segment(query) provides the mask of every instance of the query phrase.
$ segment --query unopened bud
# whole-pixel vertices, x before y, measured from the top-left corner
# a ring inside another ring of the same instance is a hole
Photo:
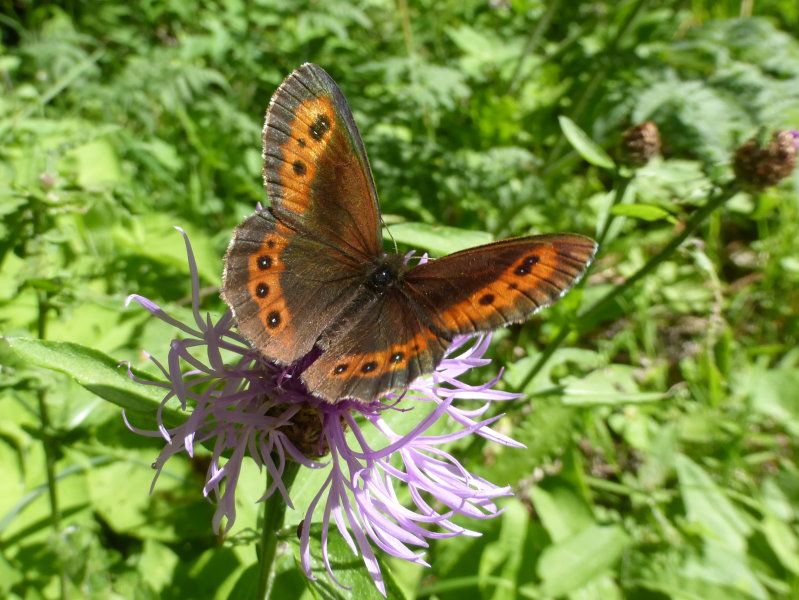
[[[789,175],[795,167],[797,158],[797,145],[799,141],[799,135],[793,131],[776,131],[767,145],[761,147],[755,138],[747,140],[735,152],[733,165],[736,176],[741,182],[758,188],[762,188],[774,185]]]
[[[659,130],[656,124],[651,121],[647,121],[628,129],[622,135],[622,142],[621,146],[622,160],[630,165],[637,166],[642,166],[649,162],[652,158],[659,154],[661,150],[661,140]]]

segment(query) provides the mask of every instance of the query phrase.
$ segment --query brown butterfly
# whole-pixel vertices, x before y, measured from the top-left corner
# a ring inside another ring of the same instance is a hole
[[[271,206],[248,217],[235,231],[225,258],[223,298],[233,311],[241,332],[266,358],[289,365],[318,347],[322,354],[300,375],[310,392],[332,403],[347,398],[368,402],[435,369],[454,335],[481,332],[524,320],[557,300],[580,278],[598,248],[592,239],[574,234],[539,235],[499,241],[412,266],[401,255],[383,251],[378,200],[365,149],[345,97],[333,79],[321,67],[306,63],[288,76],[271,98],[263,132],[264,181]]]

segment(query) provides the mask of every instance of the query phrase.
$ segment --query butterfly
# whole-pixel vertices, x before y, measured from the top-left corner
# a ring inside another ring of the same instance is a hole
[[[330,75],[317,65],[306,63],[291,73],[276,90],[268,107],[263,132],[264,183],[271,206],[258,210],[237,226],[225,257],[222,293],[246,339],[267,358],[280,364],[292,364],[316,349],[318,356],[299,376],[312,394],[332,403],[346,398],[369,403],[389,391],[407,387],[417,377],[435,371],[455,335],[483,332],[523,320],[559,299],[581,277],[597,250],[595,241],[577,234],[539,235],[502,240],[413,265],[401,254],[383,251],[380,207],[365,148],[344,95]]]

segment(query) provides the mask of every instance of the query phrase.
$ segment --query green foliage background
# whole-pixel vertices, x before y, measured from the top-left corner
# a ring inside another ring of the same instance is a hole
[[[171,226],[187,229],[198,257],[206,309],[219,315],[220,260],[233,228],[264,197],[260,180],[260,130],[267,101],[284,76],[306,60],[325,66],[347,94],[369,152],[386,220],[400,243],[438,253],[508,235],[565,230],[606,237],[588,284],[529,323],[500,332],[491,352],[507,368],[503,386],[528,393],[499,424],[503,431],[528,445],[527,451],[499,449],[476,440],[453,449],[471,470],[517,491],[500,519],[474,524],[484,536],[440,541],[428,550],[428,570],[386,561],[391,598],[597,598],[754,599],[799,597],[799,478],[796,437],[799,432],[799,176],[763,192],[737,194],[655,272],[588,322],[577,314],[642,266],[730,176],[729,156],[741,141],[776,128],[799,127],[799,7],[795,0],[702,1],[419,0],[312,1],[256,0],[105,2],[3,0],[0,4],[0,331],[7,336],[27,336],[91,347],[21,343],[0,348],[0,597],[23,598],[73,598],[244,598],[254,582],[260,474],[249,468],[239,484],[237,525],[227,539],[214,538],[209,521],[213,508],[202,498],[203,458],[171,460],[152,495],[147,495],[159,442],[132,435],[121,422],[120,409],[89,391],[113,392],[133,406],[136,423],[146,425],[153,398],[113,377],[117,359],[149,370],[141,349],[164,356],[173,332],[122,302],[129,292],[146,295],[177,315],[188,315],[188,280],[182,242]],[[665,156],[628,175],[588,164],[564,137],[557,116],[567,116],[614,157],[622,130],[650,118],[661,128]],[[295,570],[297,513],[289,513],[278,582],[280,598],[347,596],[325,581],[311,585]],[[358,599],[378,596],[355,560],[334,540],[334,555]],[[531,367],[564,324],[579,325],[531,381]],[[61,523],[53,528],[46,464],[56,479]],[[298,507],[313,486],[299,474]],[[48,407],[49,427],[42,428],[41,405]]]

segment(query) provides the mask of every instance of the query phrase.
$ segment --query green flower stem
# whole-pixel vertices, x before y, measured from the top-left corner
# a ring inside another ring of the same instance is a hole
[[[280,493],[275,492],[264,503],[264,509],[259,557],[260,568],[256,600],[268,600],[271,595],[271,591],[274,580],[274,565],[278,540],[278,533],[283,525],[286,509],[286,503]],[[299,464],[290,460],[286,464],[282,478],[284,486],[289,491],[299,469]]]
[[[575,325],[565,324],[556,337],[552,339],[544,350],[536,363],[519,387],[523,391],[538,374],[571,331],[598,315],[619,297],[625,293],[642,279],[654,271],[659,265],[672,256],[682,243],[696,231],[708,217],[712,213],[738,192],[740,188],[735,182],[723,188],[702,207],[689,218],[680,234],[676,236],[657,254],[621,284],[612,289],[579,316]]]
[[[47,402],[47,390],[41,385],[36,391],[40,423],[40,436],[45,458],[45,469],[50,509],[50,521],[55,536],[59,539],[62,531],[61,519],[55,470],[56,460],[58,453],[57,440],[53,437]],[[49,293],[43,290],[37,290],[37,337],[41,340],[45,340],[47,333],[48,315],[51,307]],[[41,218],[46,209],[38,203],[34,208],[33,217],[34,240],[40,243],[42,233]],[[61,560],[59,575],[59,600],[67,600],[69,593],[66,566]],[[41,258],[41,246],[35,249]]]

